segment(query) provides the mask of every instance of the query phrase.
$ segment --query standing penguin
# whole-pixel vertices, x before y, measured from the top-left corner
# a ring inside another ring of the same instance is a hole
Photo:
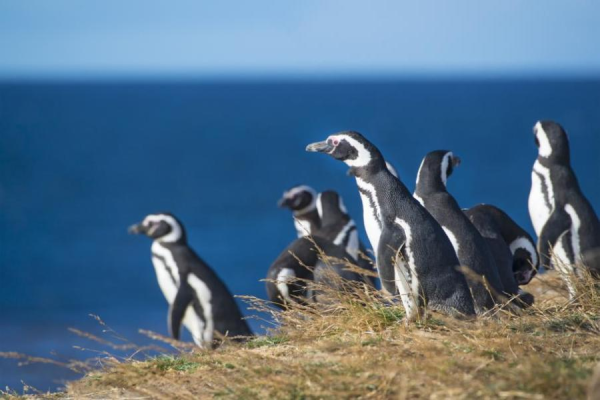
[[[294,222],[298,237],[309,236],[320,227],[320,220],[316,206],[317,192],[312,188],[306,185],[299,185],[286,190],[277,205],[281,208],[288,208],[293,212]]]
[[[494,257],[495,263],[499,273],[505,293],[511,296],[516,296],[520,301],[515,304],[525,307],[533,304],[534,296],[520,289],[519,286],[527,284],[536,273],[538,256],[533,242],[527,233],[502,211],[493,206],[482,204],[463,211],[487,243]]]
[[[412,196],[402,182],[391,174],[380,151],[359,133],[351,131],[344,131],[330,136],[324,141],[307,145],[306,151],[324,153],[351,166],[350,173],[355,176],[363,204],[365,226],[372,246],[375,250],[378,270],[383,287],[392,294],[399,293],[406,312],[407,322],[419,318],[425,305],[450,314],[470,315],[474,314],[473,303],[465,277],[456,269],[459,264],[451,243],[440,226],[433,218]]]
[[[314,236],[321,237],[332,242],[334,244],[343,247],[348,254],[352,257],[351,261],[357,264],[359,267],[371,272],[373,271],[373,264],[369,261],[361,257],[361,251],[364,255],[365,249],[360,242],[358,237],[358,233],[355,222],[349,215],[341,197],[334,191],[324,191],[318,195],[317,202],[317,208],[320,220],[321,227],[314,234]],[[373,277],[366,275],[358,278],[371,286],[375,286],[375,281]],[[357,274],[350,276],[346,276],[341,270],[337,270],[338,274],[348,280],[356,280]]]
[[[581,274],[580,267],[588,267],[593,276],[600,277],[600,223],[594,210],[580,189],[578,181],[570,164],[570,153],[568,137],[562,126],[552,121],[538,121],[534,127],[535,142],[538,148],[538,157],[534,164],[532,174],[532,185],[529,198],[529,212],[538,240],[537,246],[542,265],[554,264],[551,260],[551,251],[559,261],[555,265],[565,278],[571,297],[575,296],[576,292],[572,277]]]
[[[459,165],[460,159],[444,149],[428,153],[423,160],[418,172],[414,197],[425,207],[442,227],[453,245],[460,263],[470,269],[480,277],[484,277],[487,283],[472,279],[468,280],[470,285],[476,310],[480,313],[495,307],[494,294],[502,294],[504,290],[495,262],[493,255],[484,239],[462,211],[455,199],[447,190],[447,179],[452,173],[454,168]]]
[[[199,347],[213,347],[215,332],[232,337],[251,336],[252,334],[233,297],[225,285],[216,274],[188,245],[185,229],[179,220],[170,213],[149,214],[142,222],[129,228],[129,233],[146,235],[152,239],[152,260],[160,287],[169,305],[168,325],[171,335],[178,340],[180,336],[181,323],[190,331],[194,341]]]

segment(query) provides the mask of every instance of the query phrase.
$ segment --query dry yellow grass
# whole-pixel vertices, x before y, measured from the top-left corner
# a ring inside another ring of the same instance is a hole
[[[317,307],[298,307],[276,315],[282,325],[269,336],[258,337],[245,344],[226,343],[215,351],[187,350],[176,356],[164,356],[143,361],[113,362],[104,370],[90,373],[83,379],[69,384],[65,392],[51,397],[86,399],[122,398],[149,399],[177,398],[184,399],[211,398],[254,399],[335,399],[344,398],[379,399],[475,399],[583,399],[593,383],[593,373],[600,360],[600,289],[589,279],[580,284],[581,295],[576,302],[568,302],[566,292],[557,274],[552,272],[537,277],[527,288],[536,295],[536,305],[519,316],[500,310],[475,321],[460,321],[432,312],[425,321],[407,326],[402,322],[403,308],[387,304],[380,294],[359,287],[353,294],[329,292],[336,300]],[[256,308],[265,307],[260,301],[254,301]]]

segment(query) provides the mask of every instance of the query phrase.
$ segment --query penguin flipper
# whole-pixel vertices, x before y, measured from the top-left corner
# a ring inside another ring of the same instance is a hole
[[[180,330],[183,319],[188,308],[194,297],[192,288],[188,285],[182,283],[169,310],[168,323],[169,330],[171,335],[174,339],[179,340],[180,336]]]
[[[550,216],[544,225],[539,235],[537,247],[538,253],[540,257],[540,264],[549,268],[551,264],[551,256],[550,251],[557,242],[559,238],[569,227],[570,218],[565,212],[560,209],[555,209]]]

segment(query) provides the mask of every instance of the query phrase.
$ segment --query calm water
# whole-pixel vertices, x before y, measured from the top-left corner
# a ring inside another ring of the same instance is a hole
[[[61,360],[94,356],[93,352],[74,348],[105,349],[66,331],[68,326],[103,334],[89,313],[100,315],[112,328],[133,341],[144,343],[137,330],[143,327],[166,335],[166,305],[156,283],[150,260],[149,239],[127,236],[126,227],[154,211],[171,210],[185,222],[192,246],[215,268],[234,293],[265,297],[262,280],[270,263],[295,235],[290,215],[275,206],[282,191],[292,185],[306,182],[319,190],[336,189],[342,194],[352,215],[362,224],[362,210],[354,181],[345,176],[345,166],[325,156],[304,152],[305,145],[342,129],[354,129],[365,133],[394,165],[411,190],[421,158],[432,149],[451,149],[464,161],[450,180],[449,187],[464,208],[483,201],[501,206],[531,232],[527,209],[531,167],[536,155],[531,128],[538,118],[558,119],[570,132],[574,166],[582,187],[596,208],[600,211],[600,82],[473,82],[329,84],[325,83],[265,84],[0,84],[0,351],[14,351]],[[19,367],[15,361],[0,359],[0,386],[21,389],[21,381],[43,390],[60,386],[61,381],[77,377],[68,371],[39,364]]]

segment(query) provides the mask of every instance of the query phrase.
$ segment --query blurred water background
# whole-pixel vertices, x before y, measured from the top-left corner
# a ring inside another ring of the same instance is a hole
[[[340,192],[363,233],[361,205],[354,181],[345,175],[345,165],[322,155],[305,153],[305,145],[342,129],[360,130],[382,150],[411,191],[422,156],[433,149],[450,149],[464,161],[449,181],[449,189],[464,208],[483,202],[499,205],[532,233],[527,208],[531,168],[537,154],[531,129],[538,119],[553,119],[562,123],[570,134],[573,165],[585,194],[600,212],[600,81],[566,80],[506,80],[401,81],[352,83],[319,81],[283,82],[48,83],[0,83],[0,352],[14,351],[59,360],[94,357],[94,351],[74,348],[105,349],[67,331],[68,326],[99,334],[102,328],[89,314],[97,314],[117,332],[137,343],[147,343],[137,329],[148,329],[167,335],[167,305],[158,287],[150,259],[150,240],[127,235],[126,227],[154,211],[171,211],[181,218],[187,227],[190,244],[221,276],[234,294],[265,297],[263,278],[271,262],[295,236],[291,215],[275,206],[283,190],[300,183],[314,186],[317,190],[334,189]],[[40,364],[17,366],[17,361],[0,359],[0,386],[20,390],[22,381],[41,390],[55,389],[78,375],[58,367]],[[264,323],[252,321],[254,331],[264,332]]]

